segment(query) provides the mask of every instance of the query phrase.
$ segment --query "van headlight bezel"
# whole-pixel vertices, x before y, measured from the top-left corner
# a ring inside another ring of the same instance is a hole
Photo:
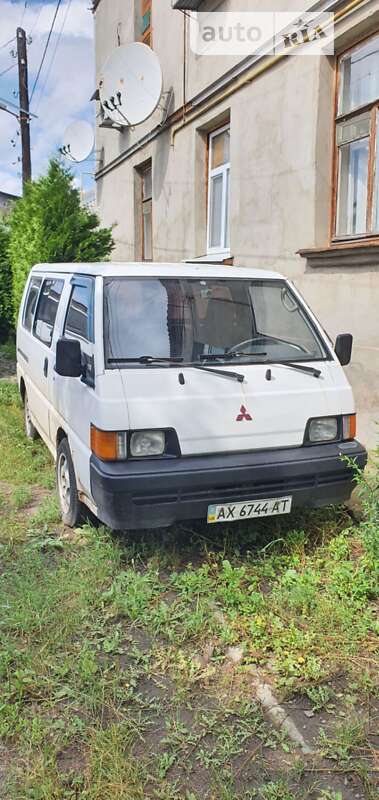
[[[307,423],[305,431],[304,444],[309,446],[343,441],[351,441],[355,438],[356,430],[356,415],[354,412],[346,415],[330,415],[310,418]]]

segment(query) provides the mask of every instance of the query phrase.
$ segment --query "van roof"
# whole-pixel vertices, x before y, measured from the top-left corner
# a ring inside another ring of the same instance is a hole
[[[129,262],[99,262],[97,263],[70,263],[38,264],[34,266],[32,272],[41,273],[74,273],[84,275],[110,277],[128,276],[133,277],[138,276],[151,277],[155,276],[164,277],[199,277],[231,278],[272,279],[284,278],[280,273],[246,267],[227,266],[204,263],[193,263]]]

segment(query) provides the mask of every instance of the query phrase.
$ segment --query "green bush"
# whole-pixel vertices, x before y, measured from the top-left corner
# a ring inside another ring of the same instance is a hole
[[[4,341],[7,337],[12,326],[13,320],[12,285],[12,278],[11,267],[8,255],[9,234],[9,230],[4,221],[0,220],[0,342]]]
[[[23,291],[30,270],[35,263],[93,262],[100,261],[108,258],[114,246],[111,229],[99,227],[99,219],[97,215],[81,205],[79,192],[73,186],[74,175],[56,160],[51,160],[46,175],[26,185],[23,196],[14,207],[10,216],[9,254],[13,278],[13,293],[14,313],[17,315]]]

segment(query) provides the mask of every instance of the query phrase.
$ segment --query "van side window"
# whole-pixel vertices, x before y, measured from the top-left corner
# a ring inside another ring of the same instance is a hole
[[[92,307],[93,305],[93,281],[83,284],[75,284],[73,288],[67,312],[66,320],[64,328],[64,336],[68,335],[77,338],[83,339],[86,341],[93,341]]]
[[[43,284],[39,300],[33,328],[34,335],[50,348],[51,345],[57,311],[64,284],[64,281],[59,279],[46,279]]]
[[[29,287],[26,299],[24,308],[23,321],[23,326],[29,331],[31,331],[35,309],[42,280],[41,278],[32,278]]]

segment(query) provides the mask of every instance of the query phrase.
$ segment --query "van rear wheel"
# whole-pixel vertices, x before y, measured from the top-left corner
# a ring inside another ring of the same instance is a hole
[[[25,393],[24,400],[24,421],[25,433],[27,437],[32,440],[36,440],[39,436],[38,432],[31,419],[30,412],[28,397],[27,393]]]
[[[57,488],[62,520],[64,524],[70,527],[75,527],[81,521],[81,504],[78,497],[77,485],[75,475],[70,449],[67,439],[63,439],[60,443],[57,451],[56,472]]]

